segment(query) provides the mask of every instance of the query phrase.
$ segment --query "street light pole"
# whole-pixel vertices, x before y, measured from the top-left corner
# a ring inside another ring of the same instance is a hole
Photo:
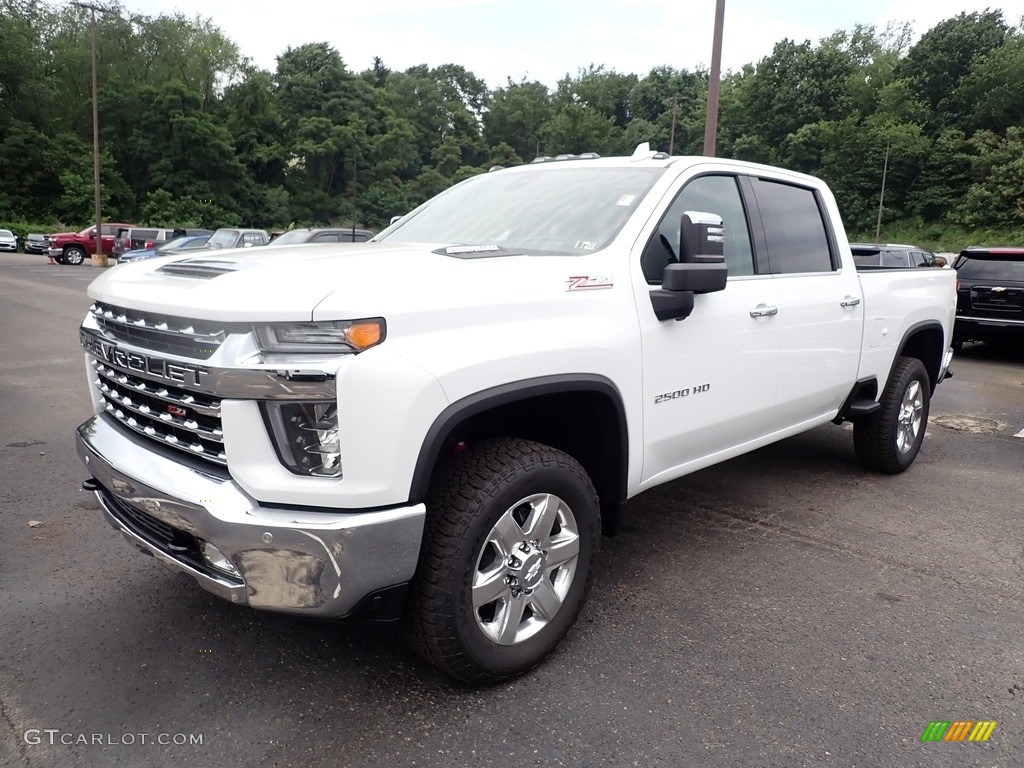
[[[81,2],[71,2],[70,4],[77,7],[90,10],[91,16],[91,38],[92,94],[93,141],[94,191],[96,242],[96,249],[92,259],[92,266],[97,267],[108,267],[107,257],[103,250],[102,229],[100,163],[98,119],[97,53],[96,38],[96,12],[106,10],[100,7]]]
[[[721,59],[725,0],[716,0],[716,8],[711,67],[709,84],[704,143],[704,157],[715,157],[721,71]]]

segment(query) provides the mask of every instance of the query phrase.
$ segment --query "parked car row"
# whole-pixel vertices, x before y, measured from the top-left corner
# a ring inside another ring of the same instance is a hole
[[[180,236],[162,243],[156,242],[145,248],[127,252],[119,258],[119,262],[130,262],[192,250],[207,249],[245,248],[267,246],[293,245],[307,243],[343,243],[364,242],[372,238],[375,233],[369,230],[348,228],[297,228],[271,237],[265,230],[232,228],[222,228],[211,234],[196,237]]]
[[[851,248],[857,268],[870,267],[896,268],[913,267],[943,267],[948,266],[946,259],[942,257],[913,245],[897,244],[877,244],[851,243]]]
[[[211,234],[200,234],[198,235],[182,235],[157,244],[152,244],[148,247],[129,251],[122,254],[118,259],[118,263],[127,263],[165,255],[172,255],[182,252],[205,249]]]
[[[186,236],[211,236],[215,231],[207,229],[133,227],[119,230],[116,236],[112,254],[114,258],[120,259],[125,253],[143,249],[150,249],[172,240]]]
[[[271,245],[290,245],[306,243],[342,243],[365,242],[375,235],[374,231],[351,228],[299,228],[272,235],[262,229],[228,228],[213,230],[182,228],[140,227],[125,223],[109,223],[102,225],[99,237],[103,252],[120,261],[133,261],[165,254],[179,250],[227,248],[245,248]],[[47,254],[54,263],[80,265],[97,252],[97,230],[93,225],[76,232],[66,232],[47,234],[29,233],[20,244],[26,254]],[[17,252],[20,239],[10,230],[0,229],[0,251]]]

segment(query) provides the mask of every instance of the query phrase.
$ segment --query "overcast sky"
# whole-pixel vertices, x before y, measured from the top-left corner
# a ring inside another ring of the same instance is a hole
[[[338,49],[350,71],[369,69],[375,55],[394,71],[417,65],[460,64],[495,88],[525,78],[554,86],[559,79],[593,63],[621,73],[645,74],[660,64],[689,69],[710,65],[715,0],[339,0],[123,0],[127,9],[148,15],[174,11],[211,18],[258,66],[274,71],[277,56],[288,47],[324,40]],[[816,41],[838,29],[849,30],[858,22],[884,28],[889,21],[910,21],[917,35],[956,13],[1001,8],[1008,23],[1019,24],[1024,13],[1024,0],[977,2],[970,0],[786,0],[776,3],[759,0],[726,0],[722,69],[737,69],[770,53],[776,41],[786,38]]]

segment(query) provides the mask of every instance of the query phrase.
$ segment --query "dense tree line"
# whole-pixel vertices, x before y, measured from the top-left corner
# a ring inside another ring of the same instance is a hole
[[[207,20],[176,15],[141,16],[117,6],[97,19],[104,217],[145,223],[208,226],[248,224],[272,227],[301,223],[347,223],[377,228],[452,183],[495,165],[519,164],[539,155],[595,151],[603,155],[630,153],[640,141],[676,154],[701,154],[708,72],[661,66],[642,76],[591,65],[549,87],[537,81],[508,82],[494,89],[458,63],[393,71],[377,58],[369,70],[354,73],[331,43],[313,43],[282,52],[273,73],[255,68],[224,33]],[[1024,30],[1007,23],[1000,11],[956,15],[928,30],[915,44],[908,26],[858,26],[815,43],[782,40],[769,56],[723,76],[718,155],[770,163],[823,176],[833,187],[850,230],[873,233],[884,161],[889,154],[884,216],[888,231],[904,226],[992,230],[1024,236]],[[0,0],[0,219],[84,225],[92,217],[90,43],[87,11],[30,0]]]

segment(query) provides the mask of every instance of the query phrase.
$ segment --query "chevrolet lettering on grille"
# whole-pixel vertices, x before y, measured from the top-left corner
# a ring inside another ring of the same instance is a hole
[[[146,376],[167,382],[197,387],[201,387],[204,379],[210,372],[205,367],[184,363],[176,363],[124,350],[83,331],[79,335],[83,347],[97,358],[117,367],[137,372]]]

